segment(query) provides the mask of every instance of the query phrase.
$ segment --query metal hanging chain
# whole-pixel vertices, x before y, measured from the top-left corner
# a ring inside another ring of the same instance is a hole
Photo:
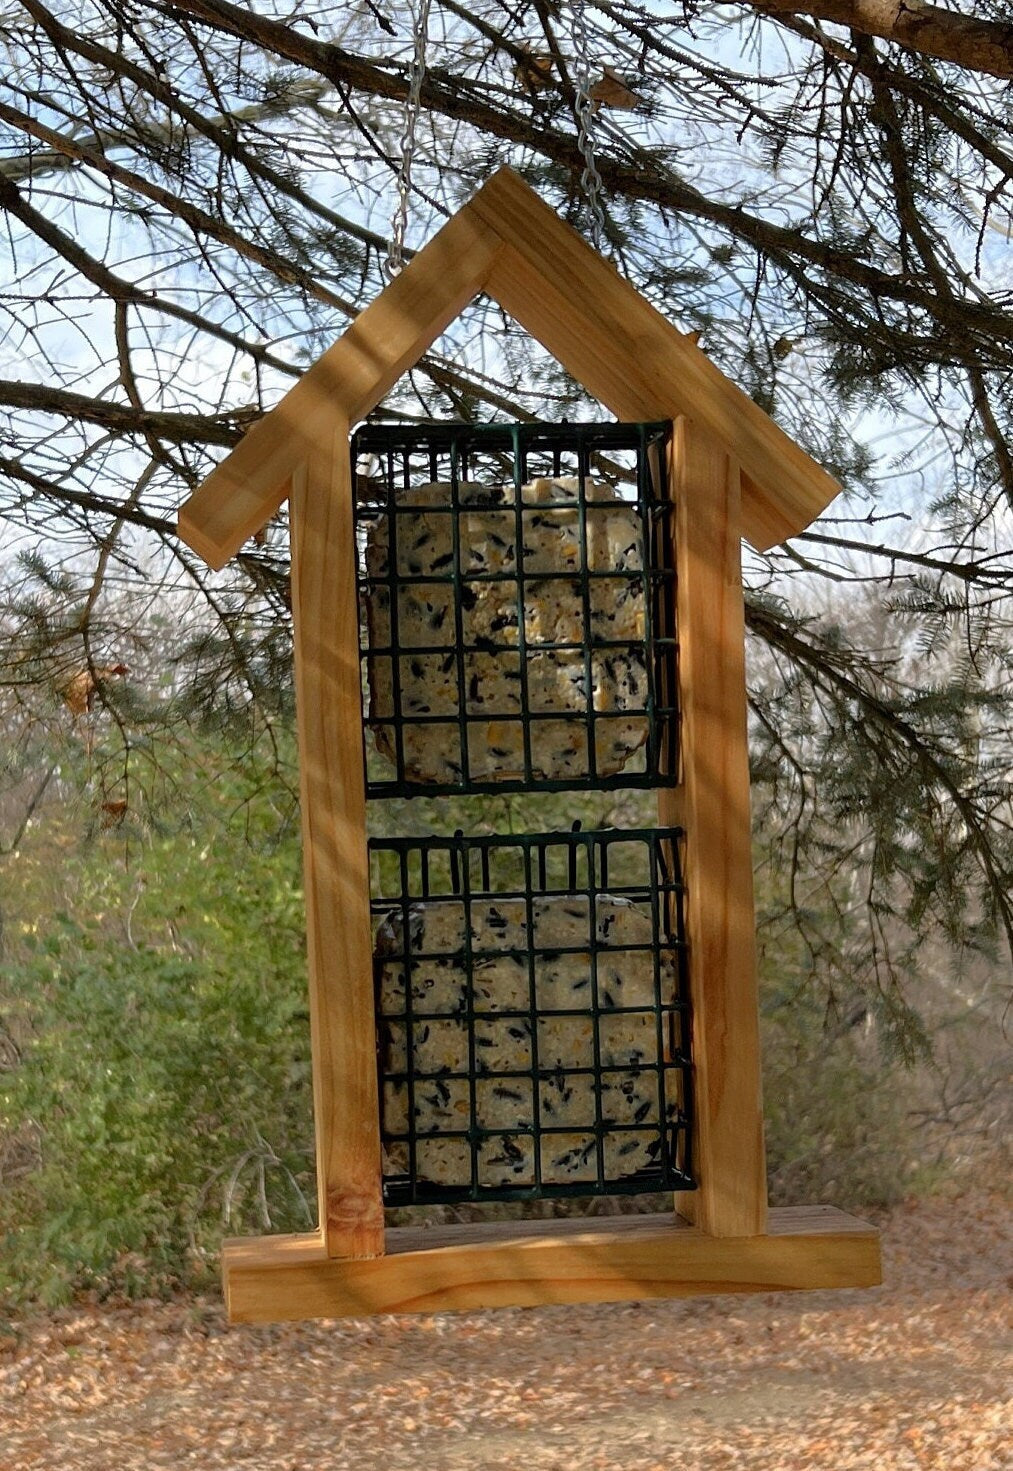
[[[592,121],[595,108],[590,92],[593,84],[589,40],[586,25],[584,0],[575,0],[572,9],[571,31],[575,54],[575,79],[576,93],[575,108],[578,124],[578,146],[584,160],[581,185],[586,197],[591,217],[592,240],[596,248],[601,250],[606,234],[606,224],[601,198],[603,182],[596,165]]]
[[[405,105],[400,143],[401,159],[397,180],[397,203],[391,219],[391,235],[385,266],[387,278],[392,280],[404,269],[403,253],[411,185],[411,176],[420,104],[421,87],[426,73],[426,56],[429,17],[431,0],[419,0],[418,12],[413,17],[414,52],[409,74],[409,89]]]

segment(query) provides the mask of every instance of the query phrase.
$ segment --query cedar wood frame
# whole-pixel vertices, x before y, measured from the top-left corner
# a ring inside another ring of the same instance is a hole
[[[289,498],[319,1216],[317,1232],[227,1243],[222,1264],[230,1317],[247,1322],[367,1313],[678,1296],[707,1292],[874,1285],[880,1278],[878,1234],[869,1226],[829,1207],[767,1210],[754,937],[740,539],[764,550],[807,526],[838,492],[838,484],[509,169],[502,169],[456,214],[268,414],[256,424],[181,509],[179,534],[213,568],[220,568]],[[677,1195],[674,1216],[384,1229],[381,1171],[349,433],[480,291],[492,297],[619,419],[675,421],[669,481],[675,505],[682,759],[678,782],[658,792],[660,823],[684,826],[698,1191]]]

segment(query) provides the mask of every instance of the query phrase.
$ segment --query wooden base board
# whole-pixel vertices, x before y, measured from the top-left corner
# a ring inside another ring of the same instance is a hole
[[[222,1259],[229,1320],[236,1323],[289,1321],[315,1318],[682,1297],[709,1294],[876,1286],[881,1280],[879,1235],[871,1225],[830,1207],[771,1209],[767,1235],[717,1239],[682,1221],[661,1214],[588,1221],[584,1219],[388,1229],[385,1256],[361,1260],[328,1258],[317,1233],[226,1242]]]

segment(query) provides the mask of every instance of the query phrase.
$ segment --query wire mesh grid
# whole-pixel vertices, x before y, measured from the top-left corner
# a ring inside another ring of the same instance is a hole
[[[578,831],[567,833],[495,837],[384,838],[372,840],[377,1018],[385,1204],[404,1205],[470,1200],[609,1195],[692,1187],[690,1144],[691,1097],[679,829]]]
[[[492,424],[367,424],[354,435],[352,451],[356,475],[360,650],[367,717],[367,795],[372,796],[650,786],[668,782],[677,765],[676,650],[671,542],[672,507],[665,488],[669,424]]]

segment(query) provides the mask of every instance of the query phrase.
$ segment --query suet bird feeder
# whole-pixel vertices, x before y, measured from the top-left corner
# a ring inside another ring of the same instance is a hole
[[[879,1280],[879,1240],[873,1228],[830,1207],[766,1208],[751,862],[740,537],[762,550],[803,529],[837,494],[837,484],[509,170],[501,170],[462,208],[200,487],[180,513],[180,535],[217,569],[289,499],[320,1228],[313,1233],[228,1243],[223,1256],[227,1301],[233,1321],[872,1285]],[[477,293],[490,295],[619,420],[609,425],[361,423]],[[657,828],[367,839],[367,803],[372,797],[633,788],[657,791]],[[672,1215],[385,1228],[384,1206],[624,1194],[673,1190]]]

